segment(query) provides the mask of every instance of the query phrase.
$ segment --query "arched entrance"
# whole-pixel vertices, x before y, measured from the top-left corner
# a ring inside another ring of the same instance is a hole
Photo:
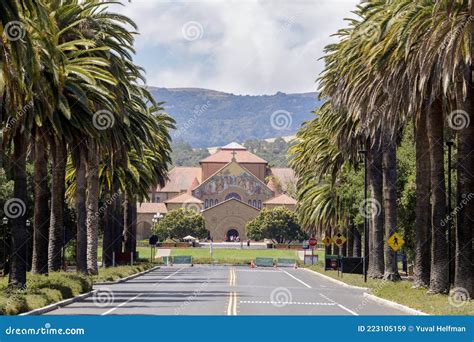
[[[227,231],[226,238],[227,236],[227,240],[225,241],[232,242],[237,241],[238,236],[239,238],[239,233],[236,228],[231,228]]]

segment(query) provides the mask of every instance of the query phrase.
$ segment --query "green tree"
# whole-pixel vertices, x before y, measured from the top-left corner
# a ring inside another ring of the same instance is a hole
[[[176,240],[180,240],[189,235],[201,239],[208,237],[208,232],[205,227],[205,221],[202,215],[192,210],[187,210],[183,208],[179,208],[171,211],[165,215],[165,217],[161,219],[159,223],[154,230],[153,233],[165,239],[165,237]]]
[[[255,240],[261,240],[265,238],[274,240],[278,243],[289,243],[293,241],[300,241],[307,238],[307,234],[303,232],[299,224],[295,213],[283,207],[278,207],[271,209],[265,208],[260,212],[256,218],[247,223],[246,228],[246,233],[249,238]]]

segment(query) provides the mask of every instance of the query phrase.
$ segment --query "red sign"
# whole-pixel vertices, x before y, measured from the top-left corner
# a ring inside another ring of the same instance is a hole
[[[316,246],[317,242],[317,239],[313,237],[312,237],[308,240],[308,244],[312,247]]]

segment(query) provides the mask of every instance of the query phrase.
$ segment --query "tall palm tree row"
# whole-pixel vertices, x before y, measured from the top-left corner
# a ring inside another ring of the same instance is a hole
[[[0,27],[2,31],[2,42],[0,56],[0,107],[2,127],[8,126],[3,135],[1,152],[10,154],[15,170],[14,198],[26,204],[26,160],[29,147],[33,147],[35,194],[32,270],[36,274],[57,271],[62,268],[62,251],[64,243],[64,215],[66,194],[74,205],[77,215],[77,263],[79,272],[96,274],[99,225],[103,214],[106,224],[103,235],[122,235],[120,228],[128,225],[116,221],[117,215],[107,216],[114,211],[100,210],[99,203],[118,192],[133,200],[147,197],[147,189],[165,182],[170,161],[170,131],[174,126],[173,120],[165,114],[144,86],[143,70],[133,63],[135,25],[129,18],[109,11],[109,2],[94,0],[31,1],[9,0],[1,4]],[[26,284],[26,215],[21,215],[13,220],[10,286],[21,287]],[[13,22],[19,27],[21,38],[12,37],[5,31]],[[132,233],[128,240],[135,239]],[[52,166],[48,175],[48,164]]]
[[[372,213],[369,236],[371,261],[369,268],[372,276],[394,280],[398,279],[394,265],[394,255],[387,247],[380,249],[389,235],[396,231],[396,147],[408,121],[413,120],[416,138],[417,198],[416,210],[415,286],[428,286],[431,293],[445,293],[449,290],[448,267],[448,248],[453,248],[455,265],[454,286],[464,288],[473,296],[473,276],[472,229],[473,203],[468,199],[474,192],[472,175],[474,171],[473,159],[466,156],[474,150],[471,119],[473,94],[471,69],[474,30],[471,18],[472,4],[468,1],[427,1],[371,0],[359,5],[355,11],[359,18],[350,20],[349,27],[337,32],[338,42],[327,47],[324,59],[326,66],[319,80],[321,97],[327,100],[328,111],[319,111],[318,117],[304,127],[299,134],[300,141],[294,149],[296,156],[293,166],[300,175],[321,178],[321,174],[337,176],[346,162],[357,168],[357,161],[353,157],[356,148],[368,150],[370,187],[372,200],[382,208],[378,213]],[[444,140],[447,131],[457,136],[457,209],[454,215],[448,215],[446,205]],[[309,196],[306,187],[300,187],[301,210],[310,208],[317,213],[319,202]],[[456,234],[454,241],[447,241],[446,227],[449,220],[455,220]],[[307,127],[332,122],[344,122],[345,129],[328,125],[321,130],[308,131]],[[323,158],[330,150],[335,158]],[[358,133],[348,135],[349,129]],[[331,132],[325,135],[321,136],[321,131]],[[324,168],[317,166],[322,161]]]

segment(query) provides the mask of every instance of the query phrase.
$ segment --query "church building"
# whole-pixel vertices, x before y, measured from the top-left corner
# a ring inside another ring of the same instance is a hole
[[[161,188],[152,189],[149,194],[150,203],[138,203],[137,239],[147,239],[151,232],[152,220],[155,215],[162,218],[167,212],[181,207],[202,213],[206,223],[206,228],[214,241],[221,241],[238,236],[242,240],[246,239],[245,229],[246,223],[256,217],[262,208],[286,207],[291,210],[295,210],[297,201],[285,193],[289,187],[294,187],[296,180],[293,171],[289,168],[270,168],[267,161],[250,152],[243,146],[234,142],[220,148],[217,152],[200,161],[199,166],[195,167],[175,167],[170,171],[168,183]]]

